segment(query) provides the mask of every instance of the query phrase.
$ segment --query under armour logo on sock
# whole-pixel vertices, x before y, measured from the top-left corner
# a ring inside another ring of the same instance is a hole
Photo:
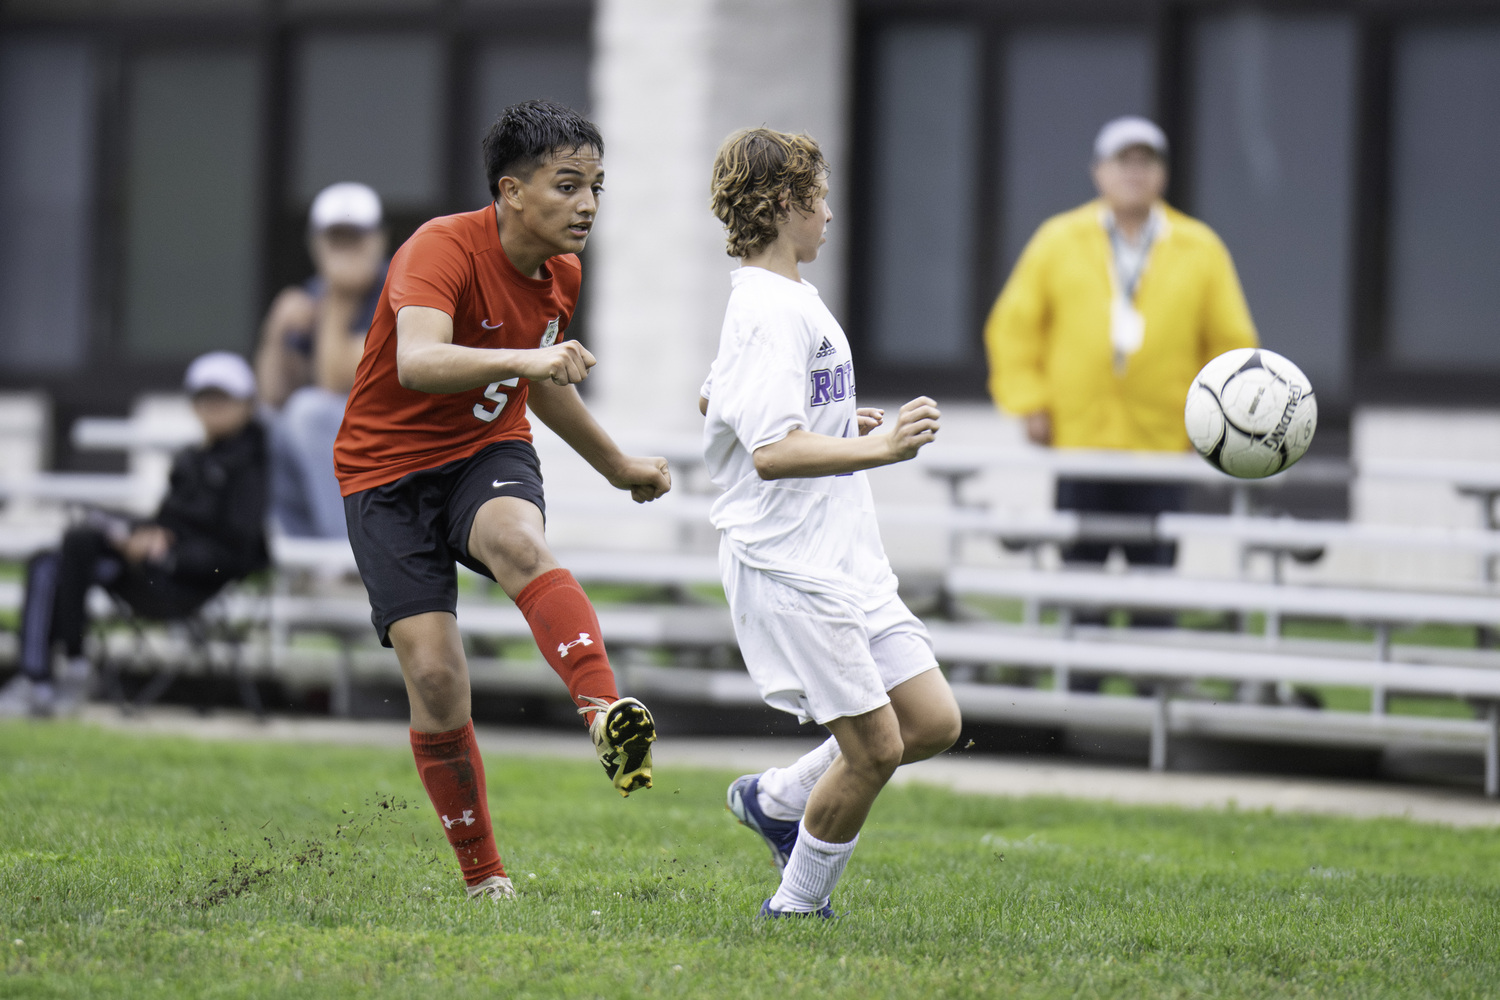
[[[578,639],[567,643],[560,643],[558,646],[558,652],[561,657],[567,657],[569,648],[576,646],[591,646],[593,642],[588,633],[580,633]]]
[[[473,825],[477,820],[473,819],[473,810],[464,810],[462,816],[456,819],[451,819],[446,815],[442,815],[441,819],[446,828],[450,829],[456,824],[461,823],[467,826]]]

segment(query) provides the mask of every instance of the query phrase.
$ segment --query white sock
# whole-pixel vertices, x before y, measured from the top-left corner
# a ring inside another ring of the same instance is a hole
[[[783,911],[812,912],[828,904],[834,887],[840,878],[857,843],[858,835],[848,843],[833,843],[821,841],[809,834],[804,823],[799,825],[798,839],[782,875],[781,884],[769,903],[772,909]]]
[[[758,785],[757,803],[764,814],[773,820],[796,821],[802,819],[812,789],[838,756],[839,750],[837,740],[830,736],[826,741],[791,765],[785,768],[771,768],[761,774]]]

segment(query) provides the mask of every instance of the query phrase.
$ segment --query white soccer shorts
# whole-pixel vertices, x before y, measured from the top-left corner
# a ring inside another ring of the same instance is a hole
[[[937,665],[927,629],[895,594],[871,609],[863,609],[834,595],[803,592],[741,562],[725,547],[721,549],[720,564],[739,645],[748,670],[764,701],[773,707],[816,723],[864,714],[889,703],[887,691]]]

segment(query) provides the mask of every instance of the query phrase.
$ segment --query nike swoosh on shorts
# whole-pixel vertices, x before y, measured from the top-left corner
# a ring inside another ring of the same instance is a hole
[[[492,481],[492,488],[499,488],[510,485],[521,485],[520,481],[497,481]]]

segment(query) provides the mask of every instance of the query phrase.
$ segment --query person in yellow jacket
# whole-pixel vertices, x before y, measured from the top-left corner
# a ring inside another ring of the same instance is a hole
[[[1189,448],[1182,412],[1190,380],[1207,361],[1229,349],[1257,346],[1257,336],[1229,253],[1210,227],[1166,205],[1162,200],[1167,178],[1167,138],[1154,123],[1136,116],[1108,122],[1096,136],[1092,174],[1100,198],[1046,220],[1028,243],[990,314],[985,330],[992,396],[1001,408],[1024,419],[1031,442],[1062,448],[1180,451]],[[1183,508],[1186,497],[1181,485],[1059,479],[1057,508],[1122,513],[1156,513]],[[1124,545],[1130,563],[1169,565],[1176,560],[1174,545]],[[1104,562],[1110,545],[1087,543],[1068,547],[1062,555],[1069,562]]]
[[[1230,256],[1211,228],[1160,201],[1167,177],[1165,135],[1145,118],[1124,118],[1110,122],[1098,135],[1093,174],[1101,198],[1048,219],[1030,240],[995,305],[985,328],[992,396],[1005,411],[1026,418],[1028,435],[1035,443],[1059,447],[1175,451],[1189,448],[1181,414],[1190,380],[1207,361],[1227,350],[1257,345],[1256,334]]]

